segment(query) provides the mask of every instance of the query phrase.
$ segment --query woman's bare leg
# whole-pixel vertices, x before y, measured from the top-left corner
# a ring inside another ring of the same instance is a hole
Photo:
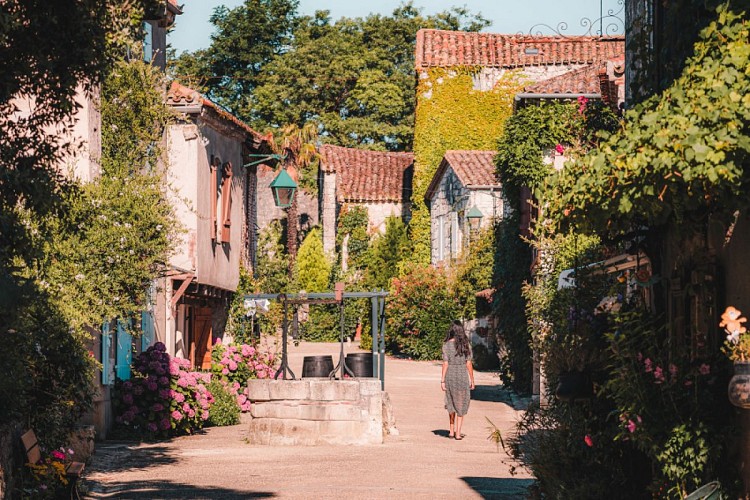
[[[461,429],[464,417],[456,415],[455,420],[455,438],[460,440],[463,437],[461,433]]]
[[[454,413],[449,413],[449,437],[455,437],[454,428],[456,414]]]

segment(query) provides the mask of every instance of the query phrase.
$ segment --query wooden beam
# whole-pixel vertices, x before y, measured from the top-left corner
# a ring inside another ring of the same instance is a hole
[[[177,291],[173,295],[171,301],[171,306],[173,310],[177,303],[182,296],[194,277],[194,273],[184,273],[179,275],[171,276],[172,281],[182,279],[183,281],[181,285]]]

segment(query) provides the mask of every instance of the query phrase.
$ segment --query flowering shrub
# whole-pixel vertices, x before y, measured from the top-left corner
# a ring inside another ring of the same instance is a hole
[[[661,491],[661,498],[682,498],[689,492],[721,474],[719,461],[725,453],[723,440],[726,436],[729,406],[726,395],[726,383],[719,380],[725,370],[716,357],[697,357],[668,342],[660,320],[638,312],[626,312],[617,317],[615,330],[608,335],[612,356],[611,375],[601,394],[611,398],[615,402],[618,430],[616,439],[630,441],[650,458],[656,467],[653,488]]]
[[[53,450],[45,457],[36,464],[29,463],[25,464],[31,473],[24,485],[24,498],[35,499],[39,499],[58,498],[64,491],[69,482],[66,476],[66,466],[71,460],[74,453],[72,449],[61,448]]]
[[[228,392],[236,397],[238,404],[243,412],[248,412],[251,406],[247,396],[247,380],[253,378],[262,379],[274,377],[275,371],[275,356],[270,352],[260,349],[256,346],[245,344],[239,345],[222,343],[221,339],[217,339],[212,351],[212,365],[211,370],[214,376],[218,377],[224,384]]]
[[[414,267],[403,277],[392,280],[391,293],[388,304],[389,313],[387,318],[388,326],[386,339],[390,348],[418,359],[439,359],[441,355],[441,346],[452,320],[458,316],[460,306],[452,293],[448,275],[442,270],[428,266],[426,267]]]
[[[189,371],[190,365],[188,360],[170,357],[163,343],[157,342],[136,358],[133,364],[134,378],[118,383],[115,401],[117,422],[153,437],[163,437],[171,435],[188,434],[203,427],[204,422],[208,419],[210,406],[213,402],[213,397],[206,387],[210,380],[210,374]]]

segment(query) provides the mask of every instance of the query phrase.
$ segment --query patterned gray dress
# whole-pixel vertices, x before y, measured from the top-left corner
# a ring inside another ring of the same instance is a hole
[[[459,416],[464,416],[468,411],[470,399],[470,381],[466,364],[470,357],[458,356],[456,352],[455,341],[449,340],[444,343],[442,349],[443,362],[448,362],[448,366],[445,378],[445,408],[450,413],[455,413]]]

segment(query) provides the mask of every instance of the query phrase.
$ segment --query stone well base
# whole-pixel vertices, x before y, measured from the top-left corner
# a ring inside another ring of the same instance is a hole
[[[391,404],[387,394],[382,391],[379,379],[364,378],[351,380],[308,379],[296,380],[250,380],[248,393],[252,404],[250,412],[252,419],[249,424],[249,442],[253,444],[286,445],[355,444],[379,444],[383,442],[384,426],[383,414],[392,415],[390,408],[384,408],[384,404]]]

